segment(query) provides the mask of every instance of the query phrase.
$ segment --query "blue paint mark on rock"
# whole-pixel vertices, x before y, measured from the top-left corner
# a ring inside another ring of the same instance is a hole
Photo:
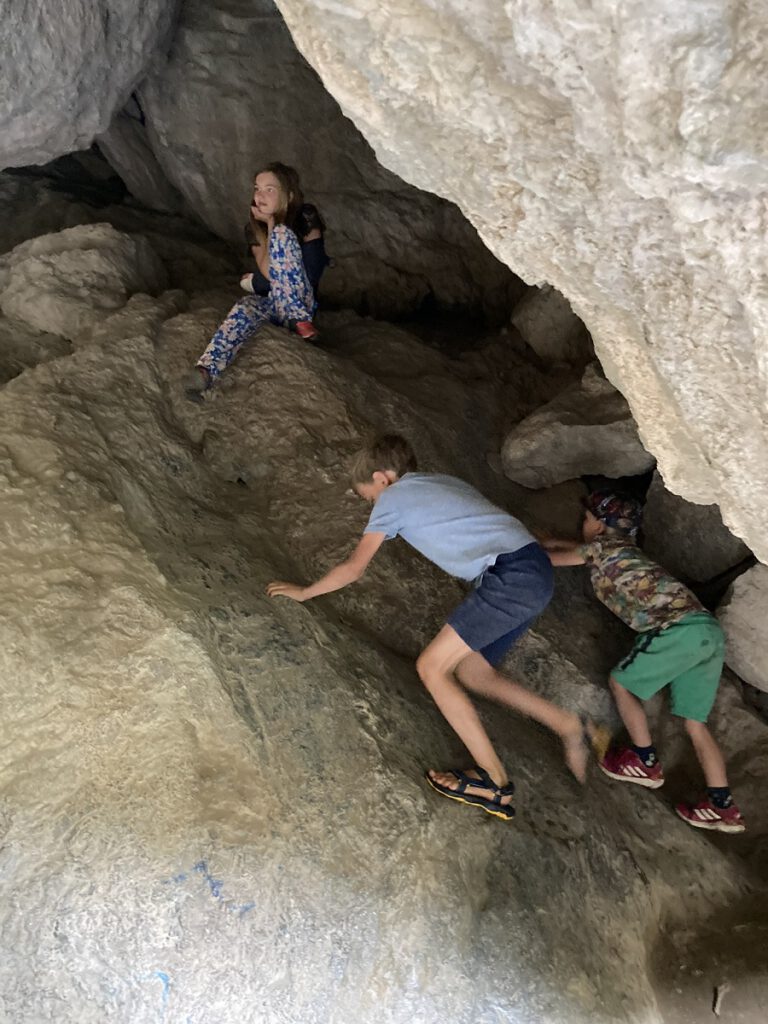
[[[155,971],[153,975],[160,980],[163,986],[162,998],[164,1008],[167,1003],[170,992],[170,979],[167,973],[160,971]]]
[[[224,881],[213,878],[209,871],[205,861],[200,861],[195,865],[193,870],[201,874],[209,888],[212,896],[218,900],[222,899],[221,892]]]

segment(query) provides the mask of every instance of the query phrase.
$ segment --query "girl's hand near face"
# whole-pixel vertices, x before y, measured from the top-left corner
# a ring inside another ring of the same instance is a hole
[[[269,220],[274,220],[270,215],[259,210],[259,208],[253,203],[250,208],[251,216],[256,220],[262,223],[267,224]]]

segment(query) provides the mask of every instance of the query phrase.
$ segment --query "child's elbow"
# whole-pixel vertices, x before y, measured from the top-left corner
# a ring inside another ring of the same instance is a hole
[[[361,579],[365,573],[368,564],[363,564],[353,561],[351,561],[347,563],[346,562],[344,567],[347,583],[354,583]]]

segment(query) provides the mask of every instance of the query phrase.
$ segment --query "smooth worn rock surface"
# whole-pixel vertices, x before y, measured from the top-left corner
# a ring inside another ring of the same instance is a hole
[[[100,321],[105,311],[119,309],[133,292],[162,290],[167,284],[166,272],[155,252],[141,236],[131,237],[117,231],[107,223],[74,227],[58,233],[41,236],[21,244],[0,258],[0,308],[5,316],[18,318],[38,330],[54,333],[72,341],[82,343],[90,328]]]
[[[435,299],[445,306],[471,306],[503,319],[523,285],[484,246],[475,232],[452,204],[409,186],[379,164],[374,153],[298,52],[272,0],[244,4],[238,0],[188,0],[182,8],[173,46],[165,59],[158,60],[139,90],[148,139],[165,174],[205,224],[218,235],[241,245],[250,202],[253,173],[267,163],[279,159],[298,168],[307,200],[317,204],[328,225],[327,246],[335,264],[322,281],[324,298],[391,316],[418,308],[423,301]]]
[[[745,682],[768,694],[768,566],[757,565],[747,571],[732,584],[718,610],[718,617],[726,633],[727,645],[726,662]]]
[[[121,108],[139,81],[144,77],[154,54],[168,45],[177,7],[177,0],[99,0],[99,4],[69,2],[53,5],[31,5],[23,0],[5,0],[0,13],[0,168],[44,163],[67,152],[88,147],[96,135],[106,130],[115,112]]]
[[[749,549],[725,527],[717,505],[695,505],[669,492],[660,476],[656,473],[647,494],[643,518],[644,548],[655,558],[675,575],[689,581],[703,582],[709,580],[736,565],[750,554]]]
[[[551,385],[534,366],[501,380],[479,345],[469,359],[449,359],[404,331],[344,313],[327,318],[320,347],[273,328],[246,347],[202,406],[185,401],[179,381],[232,300],[203,265],[188,296],[134,294],[117,311],[96,307],[85,345],[74,339],[74,354],[25,370],[0,390],[2,742],[0,746],[0,995],[4,1017],[22,1024],[43,1020],[287,1024],[496,1024],[662,1024],[648,963],[663,933],[677,924],[695,937],[699,924],[730,908],[766,900],[756,855],[767,826],[756,780],[767,742],[765,729],[740,706],[736,689],[725,684],[712,724],[729,757],[738,750],[732,781],[753,828],[754,845],[714,844],[675,819],[667,795],[629,792],[594,773],[583,791],[567,777],[556,741],[521,718],[483,704],[482,713],[517,783],[518,818],[509,826],[433,795],[421,778],[425,767],[464,764],[466,756],[416,678],[413,658],[465,591],[398,541],[385,546],[359,585],[304,605],[266,599],[263,586],[272,578],[312,579],[352,548],[369,510],[349,492],[344,461],[370,430],[388,426],[412,436],[424,468],[457,472],[535,525],[578,523],[578,503],[570,487],[534,494],[493,475],[484,464],[504,409]],[[559,572],[556,598],[510,661],[533,687],[602,718],[612,713],[605,674],[630,637],[590,596],[582,568]],[[68,244],[46,244],[53,281],[65,306],[80,273]],[[690,755],[670,744],[667,720],[659,739],[670,777],[691,775]]]
[[[530,288],[516,306],[511,319],[512,324],[535,353],[548,363],[564,362],[578,364],[584,364],[594,357],[594,351],[587,331],[583,323],[573,312],[567,299],[550,286]]]
[[[97,137],[96,141],[101,151],[125,183],[132,196],[151,209],[178,213],[182,205],[181,197],[177,190],[171,185],[157,160],[147,137],[146,127],[142,121],[143,112],[134,100],[114,117],[107,131]]]
[[[531,488],[546,487],[587,474],[619,477],[643,473],[653,465],[653,458],[642,446],[627,403],[620,393],[604,378],[594,364],[586,368],[581,381],[572,385],[514,427],[504,441],[501,452],[503,470],[510,479]]]
[[[645,446],[657,458],[666,485],[692,502],[718,503],[726,525],[768,563],[768,307],[765,301],[765,268],[768,261],[768,131],[768,45],[763,6],[753,0],[691,4],[657,0],[629,7],[606,0],[585,4],[529,0],[514,4],[419,0],[349,0],[277,0],[298,47],[388,167],[418,186],[457,202],[492,251],[527,282],[551,284],[566,297],[589,331],[607,375],[629,400]]]

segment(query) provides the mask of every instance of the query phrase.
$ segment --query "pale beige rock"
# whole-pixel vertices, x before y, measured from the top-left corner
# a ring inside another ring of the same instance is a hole
[[[627,396],[646,448],[656,456],[668,487],[692,501],[719,504],[727,526],[768,562],[768,310],[765,275],[768,258],[768,130],[768,45],[763,5],[755,0],[686,4],[665,0],[618,6],[611,0],[557,4],[534,0],[513,4],[451,0],[439,4],[425,0],[277,0],[298,47],[386,165],[404,178],[458,203],[493,252],[529,283],[550,283],[566,297],[589,330],[609,379]]]
[[[127,236],[107,224],[77,226],[55,234],[43,235],[21,244],[0,258],[0,308],[7,317],[16,317],[40,331],[47,331],[80,343],[107,312],[119,309],[133,292],[162,290],[168,281],[165,269],[154,251],[141,236]]]
[[[726,662],[742,679],[763,692],[768,693],[768,566],[758,564],[739,577],[731,586],[719,608],[717,614],[726,635]]]
[[[538,409],[515,426],[504,440],[501,452],[503,473],[518,483],[531,488],[546,487],[587,474],[619,477],[640,474],[651,468],[654,461],[639,440],[636,427],[625,399],[601,374],[594,364],[585,370],[582,380],[568,387],[550,402]]]

